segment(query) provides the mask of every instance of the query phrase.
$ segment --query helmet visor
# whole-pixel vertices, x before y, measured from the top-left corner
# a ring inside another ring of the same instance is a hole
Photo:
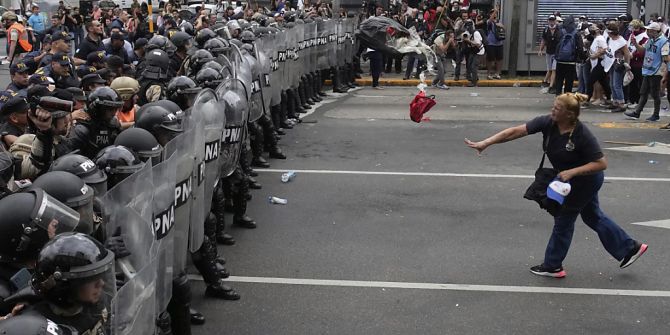
[[[49,195],[41,189],[36,189],[32,191],[36,197],[36,205],[33,211],[32,218],[36,225],[47,231],[50,239],[61,233],[74,231],[79,223],[80,215],[77,211],[73,210]]]
[[[91,201],[87,203],[77,207],[72,208],[79,214],[80,219],[78,224],[75,229],[78,232],[84,233],[90,235],[93,233],[95,226],[94,220],[95,216],[94,211],[94,203],[95,202]]]
[[[93,189],[95,197],[96,196],[101,197],[106,193],[108,188],[107,185],[107,179],[105,178],[106,179],[102,182],[96,183],[89,183],[88,185]]]

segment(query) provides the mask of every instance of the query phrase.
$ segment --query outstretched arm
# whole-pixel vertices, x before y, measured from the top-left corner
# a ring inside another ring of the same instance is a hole
[[[466,138],[465,143],[470,147],[478,151],[478,154],[480,154],[488,147],[495,144],[502,143],[514,140],[529,135],[525,124],[517,126],[508,128],[499,132],[496,134],[482,141],[476,142],[471,141]]]

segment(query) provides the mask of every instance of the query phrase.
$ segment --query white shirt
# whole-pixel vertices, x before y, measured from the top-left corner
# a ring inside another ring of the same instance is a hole
[[[606,38],[602,35],[595,37],[595,38],[591,45],[590,50],[590,55],[597,53],[599,49],[607,49],[607,45]],[[593,70],[598,63],[598,59],[591,59],[591,64]]]
[[[618,36],[618,38],[614,39],[610,37],[607,51],[604,56],[604,58],[601,64],[606,72],[609,72],[615,60],[615,52],[624,47],[629,42],[621,36]]]
[[[478,52],[477,55],[484,55],[485,53],[485,49],[482,43],[482,37],[479,31],[475,30],[474,34],[472,36],[472,40],[475,44],[479,44],[480,47]]]

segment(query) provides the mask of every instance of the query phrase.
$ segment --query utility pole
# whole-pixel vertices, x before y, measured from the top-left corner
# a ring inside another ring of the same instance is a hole
[[[520,35],[519,31],[521,10],[520,9],[521,4],[521,0],[513,0],[511,25],[509,30],[509,34],[506,35],[509,37],[509,46],[508,75],[511,77],[515,77],[517,74],[518,61],[519,57]]]

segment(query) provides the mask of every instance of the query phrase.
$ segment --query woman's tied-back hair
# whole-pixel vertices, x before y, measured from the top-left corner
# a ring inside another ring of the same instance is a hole
[[[580,113],[580,106],[581,102],[587,101],[588,97],[587,95],[579,93],[564,93],[555,98],[565,107],[567,111],[571,112],[574,116],[575,123],[579,117]]]

